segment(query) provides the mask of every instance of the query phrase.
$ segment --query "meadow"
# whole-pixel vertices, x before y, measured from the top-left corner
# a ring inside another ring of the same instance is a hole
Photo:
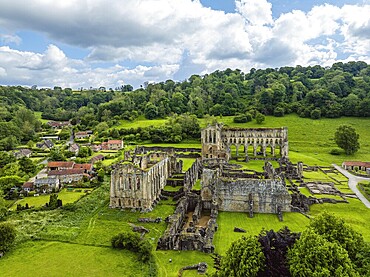
[[[107,182],[84,197],[76,193],[70,194],[64,191],[59,195],[66,207],[50,211],[32,211],[12,212],[8,219],[17,227],[18,233],[14,249],[0,260],[1,276],[77,276],[140,276],[149,276],[153,269],[148,265],[139,262],[134,254],[128,251],[120,251],[110,248],[110,240],[115,234],[132,229],[128,223],[136,224],[139,217],[161,218],[163,219],[172,214],[176,206],[176,202],[170,200],[162,201],[149,213],[143,214],[139,212],[109,208],[109,182]],[[252,122],[244,124],[234,124],[231,117],[217,118],[226,125],[236,127],[276,127],[287,126],[290,150],[289,155],[292,162],[302,161],[309,165],[329,166],[333,163],[340,164],[346,160],[370,160],[370,120],[366,118],[348,118],[311,120],[292,115],[279,118],[267,116],[262,126]],[[310,219],[300,213],[283,213],[284,222],[280,222],[277,216],[272,214],[255,214],[253,219],[244,213],[219,212],[217,220],[218,228],[214,238],[215,251],[221,255],[225,253],[232,242],[243,235],[258,235],[262,229],[276,231],[287,225],[291,231],[300,232],[309,224]],[[349,203],[327,204],[316,204],[311,206],[308,216],[313,218],[325,210],[341,217],[357,231],[361,233],[366,241],[370,243],[370,211],[359,200],[347,198]],[[182,252],[178,251],[153,251],[158,276],[177,276],[181,267],[204,261],[208,263],[209,272],[214,271],[211,256],[197,251]],[[351,156],[347,156],[343,153],[337,156],[331,155],[330,150],[337,148],[333,139],[336,128],[342,124],[352,125],[360,135],[361,150]],[[304,172],[304,181],[313,181],[334,182],[336,187],[344,193],[352,194],[346,179],[342,174],[317,172]],[[166,228],[166,224],[163,220],[161,223],[139,223],[150,231],[146,236],[155,248],[157,242]],[[129,128],[134,127],[157,126],[165,124],[165,120],[146,120],[142,118],[134,122],[122,121],[120,127]],[[263,161],[252,161],[248,163],[237,161],[244,169],[262,171]],[[189,147],[201,147],[200,140],[189,140],[179,144],[163,144],[160,146]],[[190,167],[194,159],[182,159],[184,171]],[[111,159],[103,161],[108,165],[121,158],[113,154]],[[235,226],[246,230],[245,234],[232,232]],[[185,271],[183,276],[199,276],[195,271]],[[300,188],[301,192],[307,196],[311,195],[307,188]],[[207,124],[206,119],[200,119],[200,124],[203,128]],[[170,192],[179,188],[166,187]],[[23,202],[11,203],[15,208],[17,203],[26,204],[22,198]],[[200,189],[199,180],[195,188]],[[48,201],[48,199],[42,199],[39,203]],[[319,198],[324,196],[314,195]]]

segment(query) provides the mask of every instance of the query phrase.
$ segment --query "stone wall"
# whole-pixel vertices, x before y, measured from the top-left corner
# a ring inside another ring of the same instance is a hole
[[[132,162],[125,162],[114,166],[111,175],[110,202],[110,207],[115,208],[124,208],[139,209],[145,211],[151,210],[154,204],[159,200],[161,192],[167,182],[167,180],[179,167],[174,156],[160,156],[164,158],[150,167],[151,162],[150,157],[146,156],[139,157],[141,158],[134,157]]]
[[[203,129],[201,133],[202,149],[202,159],[223,158],[227,160],[231,159],[231,147],[235,147],[236,151],[236,156],[245,158],[245,160],[249,160],[248,147],[253,152],[252,157],[262,156],[265,158],[269,150],[270,150],[272,156],[277,158],[276,149],[280,148],[280,157],[284,158],[288,158],[288,132],[287,127],[277,128],[224,128],[221,124],[216,124]],[[242,154],[242,150],[245,152]]]
[[[278,213],[278,206],[280,206],[282,211],[291,211],[291,197],[284,184],[281,180],[263,179],[230,179],[220,177],[216,184],[216,191],[219,210],[223,211],[244,212],[249,212],[249,195],[252,195],[253,203],[253,212],[262,213]]]

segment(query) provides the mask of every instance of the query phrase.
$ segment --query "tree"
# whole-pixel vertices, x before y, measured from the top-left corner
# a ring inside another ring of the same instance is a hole
[[[370,254],[368,247],[367,247],[361,234],[353,230],[352,227],[345,223],[344,220],[326,212],[324,212],[318,216],[312,221],[310,223],[310,227],[318,234],[330,242],[335,242],[347,251],[350,259],[356,266],[358,271],[369,269],[370,265],[370,261],[364,258],[366,257],[368,258]]]
[[[230,247],[226,252],[226,256],[221,259],[221,268],[216,274],[216,276],[223,277],[230,277],[255,276],[264,268],[265,262],[265,257],[262,251],[261,246],[256,237],[251,236],[247,237],[243,237],[232,243]]]
[[[349,155],[354,154],[360,148],[359,139],[359,134],[357,134],[355,129],[352,127],[348,125],[342,125],[337,128],[337,129],[335,133],[335,137],[334,138],[336,143],[340,148],[344,149],[346,154]]]
[[[5,222],[1,223],[0,224],[0,252],[4,252],[8,251],[14,242],[16,235],[16,230],[14,226],[9,223]]]
[[[259,236],[258,240],[261,244],[263,249],[264,256],[266,257],[266,267],[263,272],[262,276],[289,276],[289,268],[286,256],[288,249],[292,247],[296,241],[300,237],[300,233],[296,233],[292,232],[286,227],[276,232],[272,230],[268,231],[262,230]]]
[[[347,251],[337,244],[338,243],[328,241],[318,234],[313,229],[309,228],[302,233],[301,237],[288,252],[288,260],[290,272],[293,276],[357,276],[359,275],[354,268],[354,266],[349,257]]]
[[[265,120],[265,116],[263,114],[259,113],[257,113],[255,117],[257,125],[258,124],[262,124],[264,121]]]
[[[2,221],[5,217],[7,213],[7,210],[5,201],[3,197],[5,196],[3,196],[3,192],[0,188],[0,221]]]

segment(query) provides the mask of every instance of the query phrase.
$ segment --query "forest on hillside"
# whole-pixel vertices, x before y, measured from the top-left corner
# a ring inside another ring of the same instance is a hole
[[[92,129],[102,131],[117,124],[121,119],[134,120],[141,115],[149,119],[164,118],[171,115],[188,114],[187,119],[191,122],[206,115],[243,116],[254,117],[258,114],[280,116],[295,113],[302,117],[312,118],[350,116],[370,117],[370,65],[360,62],[336,63],[329,67],[323,67],[318,65],[305,67],[300,66],[262,69],[251,69],[247,74],[241,71],[228,69],[203,75],[192,75],[186,80],[179,82],[171,80],[152,84],[146,83],[135,91],[130,84],[115,89],[102,87],[93,89],[74,91],[70,88],[55,87],[51,89],[37,89],[37,85],[30,88],[18,86],[0,87],[0,149],[8,150],[18,143],[33,140],[37,131],[43,126],[33,112],[40,112],[43,119],[61,121],[70,120],[75,127],[80,130]]]

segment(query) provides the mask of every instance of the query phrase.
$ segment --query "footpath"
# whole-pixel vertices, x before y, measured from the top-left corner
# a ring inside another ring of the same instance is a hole
[[[358,182],[365,181],[366,181],[370,182],[370,178],[360,177],[353,175],[346,170],[335,164],[333,164],[334,167],[345,176],[348,178],[348,185],[353,192],[355,193],[359,200],[361,200],[367,208],[370,208],[370,201],[367,200],[362,194],[357,187]]]

